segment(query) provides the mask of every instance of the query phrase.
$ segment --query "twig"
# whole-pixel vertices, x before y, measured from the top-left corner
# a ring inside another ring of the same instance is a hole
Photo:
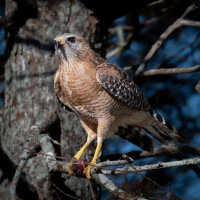
[[[122,168],[118,168],[114,170],[109,170],[107,169],[101,170],[102,173],[106,175],[117,175],[127,173],[133,173],[143,171],[147,171],[151,170],[167,168],[174,167],[190,165],[195,165],[200,163],[200,158],[191,158],[189,159],[185,159],[180,161],[164,162],[160,162],[156,164],[147,165],[141,166],[131,166],[129,165]]]
[[[122,157],[123,158],[130,164],[134,162],[134,159],[133,159],[125,154],[123,154]]]
[[[15,200],[16,198],[16,188],[21,174],[29,158],[30,158],[27,152],[26,152],[20,162],[14,176],[12,180],[12,183],[10,189],[11,196],[11,200]]]
[[[51,182],[52,185],[60,192],[71,199],[78,200],[82,200],[78,198],[77,198],[66,193],[60,189],[53,183]]]
[[[111,30],[113,31],[111,32],[116,31],[118,35],[119,41],[116,48],[115,48],[109,52],[107,53],[106,58],[109,58],[115,55],[120,54],[129,43],[133,35],[131,34],[133,33],[129,33],[127,37],[125,38],[124,39],[124,35],[123,31],[127,29],[124,29],[127,27],[116,26],[118,27],[114,27],[116,28]]]
[[[200,65],[195,65],[197,66],[182,68],[178,68],[162,69],[154,69],[148,70],[143,73],[143,75],[148,76],[156,75],[167,74],[175,74],[186,73],[190,73],[200,71]]]
[[[154,148],[154,152],[142,151],[133,151],[126,153],[126,155],[136,160],[137,160],[145,158],[161,156],[161,155],[174,156],[182,154],[189,155],[187,154],[196,155],[200,155],[200,148],[197,147],[193,147],[188,145],[184,145],[178,146],[172,145],[166,146],[164,145],[159,148],[155,149]],[[104,161],[107,160],[116,160],[121,159],[122,155],[123,154],[112,154],[107,156],[106,156],[102,158]]]
[[[95,168],[101,168],[107,166],[112,166],[123,165],[128,164],[130,163],[126,160],[118,160],[112,161],[106,160],[108,161],[105,161],[95,165]]]
[[[96,200],[93,188],[92,187],[91,182],[92,181],[88,180],[88,185],[89,185],[92,196],[93,200]]]
[[[179,23],[180,23],[181,26],[189,26],[196,27],[200,27],[200,22],[198,21],[189,20],[181,19]]]
[[[137,172],[138,174],[142,176],[150,182],[152,183],[157,187],[164,191],[166,192],[164,193],[170,192],[163,187],[150,178],[146,176],[140,172]]]
[[[200,93],[200,80],[195,87],[196,91]]]
[[[163,3],[163,0],[156,0],[158,1],[154,1],[148,4],[147,6],[153,6],[158,4]]]
[[[200,148],[198,147],[194,147],[187,145],[176,146],[172,145],[167,146],[163,145],[164,146],[159,147],[161,148],[155,149],[154,153],[151,153],[146,151],[142,151],[141,156],[145,157],[149,157],[163,155],[176,155],[185,154],[200,155]]]
[[[144,59],[144,61],[138,68],[135,74],[135,75],[139,75],[139,74],[143,73],[147,65],[150,60],[160,48],[164,42],[169,36],[170,35],[177,29],[184,25],[191,26],[196,26],[200,27],[200,23],[198,22],[196,22],[182,19],[187,15],[187,14],[193,11],[193,10],[197,8],[193,5],[192,5],[187,8],[187,9],[180,18],[177,19],[172,25],[168,27],[166,31],[162,34],[161,35],[157,42],[154,44],[152,46],[150,50],[147,54]]]
[[[25,166],[28,160],[29,159],[35,156],[36,154],[35,155],[35,150],[38,146],[37,138],[32,136],[31,134],[30,136],[30,140],[26,143],[26,147],[24,149],[23,155],[22,159],[21,159],[17,169],[12,180],[11,187],[10,186],[11,199],[14,200],[16,199],[16,189],[21,173],[22,173]]]

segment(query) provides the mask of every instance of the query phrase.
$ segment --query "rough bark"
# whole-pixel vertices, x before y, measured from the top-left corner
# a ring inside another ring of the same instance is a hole
[[[55,61],[53,45],[53,38],[57,35],[66,32],[71,32],[83,35],[92,45],[97,50],[102,50],[101,36],[103,35],[100,31],[98,20],[92,14],[79,0],[67,1],[44,1],[40,0],[34,1],[18,1],[6,0],[6,16],[11,15],[14,6],[15,13],[11,23],[10,34],[7,41],[5,67],[5,102],[0,134],[2,153],[7,155],[8,165],[14,164],[16,166],[19,162],[30,128],[33,125],[39,120],[45,117],[48,112],[57,106],[53,89],[53,75],[57,69],[57,65]],[[40,156],[38,156],[28,161],[25,171],[25,183],[31,185],[32,191],[38,199],[58,199],[62,193],[53,186],[52,181],[55,184],[66,193],[81,199],[91,199],[91,190],[87,180],[69,176],[65,180],[58,174],[48,175],[47,170]],[[50,133],[52,137],[61,141],[61,146],[57,153],[62,155],[69,161],[77,150],[82,146],[86,139],[86,136],[76,116],[66,111],[62,108],[59,108],[60,125]],[[87,159],[91,159],[91,149],[87,151]],[[93,188],[98,196],[98,187],[93,184]],[[6,183],[10,183],[8,179],[5,179]]]

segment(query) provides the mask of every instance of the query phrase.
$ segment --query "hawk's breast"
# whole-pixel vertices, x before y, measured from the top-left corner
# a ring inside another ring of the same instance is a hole
[[[80,117],[94,122],[97,123],[98,118],[102,117],[107,111],[105,110],[107,106],[105,105],[108,105],[112,102],[109,100],[109,96],[96,81],[92,77],[90,73],[92,72],[85,73],[85,74],[80,71],[76,70],[69,70],[61,69],[60,78],[60,83],[63,93],[67,99],[69,103],[78,114]]]

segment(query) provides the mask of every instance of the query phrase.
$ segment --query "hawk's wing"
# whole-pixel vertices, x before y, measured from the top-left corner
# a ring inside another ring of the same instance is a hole
[[[177,141],[181,143],[186,143],[185,139],[179,135],[175,128],[170,124],[161,116],[152,109],[147,99],[143,94],[138,87],[128,75],[122,69],[117,66],[113,64],[108,62],[104,62],[103,64],[99,65],[96,73],[96,77],[98,81],[103,87],[105,90],[129,106],[134,109],[146,111],[151,117],[149,122],[150,123],[142,126],[143,130],[144,129],[156,139],[163,144],[167,144],[166,140],[167,141]]]
[[[114,96],[118,99],[122,101],[129,106],[134,109],[141,110],[143,110],[151,112],[152,110],[150,105],[147,99],[143,94],[139,88],[134,82],[133,80],[129,78],[128,74],[119,67],[113,64],[108,62],[105,62],[98,66],[97,65],[96,77],[98,81],[103,87],[105,90]]]

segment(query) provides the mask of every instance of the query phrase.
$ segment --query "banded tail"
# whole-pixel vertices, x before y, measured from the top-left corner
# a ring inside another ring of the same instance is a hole
[[[183,144],[187,143],[185,138],[178,133],[174,126],[173,126],[160,115],[154,111],[153,112],[151,115],[152,117],[151,123],[148,124],[143,126],[142,128],[146,131],[153,137],[161,143],[167,145],[168,145],[168,142],[178,142]]]
[[[180,135],[174,127],[160,115],[154,111],[153,111],[150,117],[150,118],[146,124],[141,126],[142,127],[130,125],[126,128],[122,127],[119,127],[118,131],[116,134],[122,138],[125,139],[146,151],[153,152],[154,148],[154,143],[151,137],[150,137],[144,133],[142,129],[143,129],[147,132],[154,138],[164,145],[168,145],[168,142],[176,142],[183,143],[183,144],[187,143],[184,137]]]

